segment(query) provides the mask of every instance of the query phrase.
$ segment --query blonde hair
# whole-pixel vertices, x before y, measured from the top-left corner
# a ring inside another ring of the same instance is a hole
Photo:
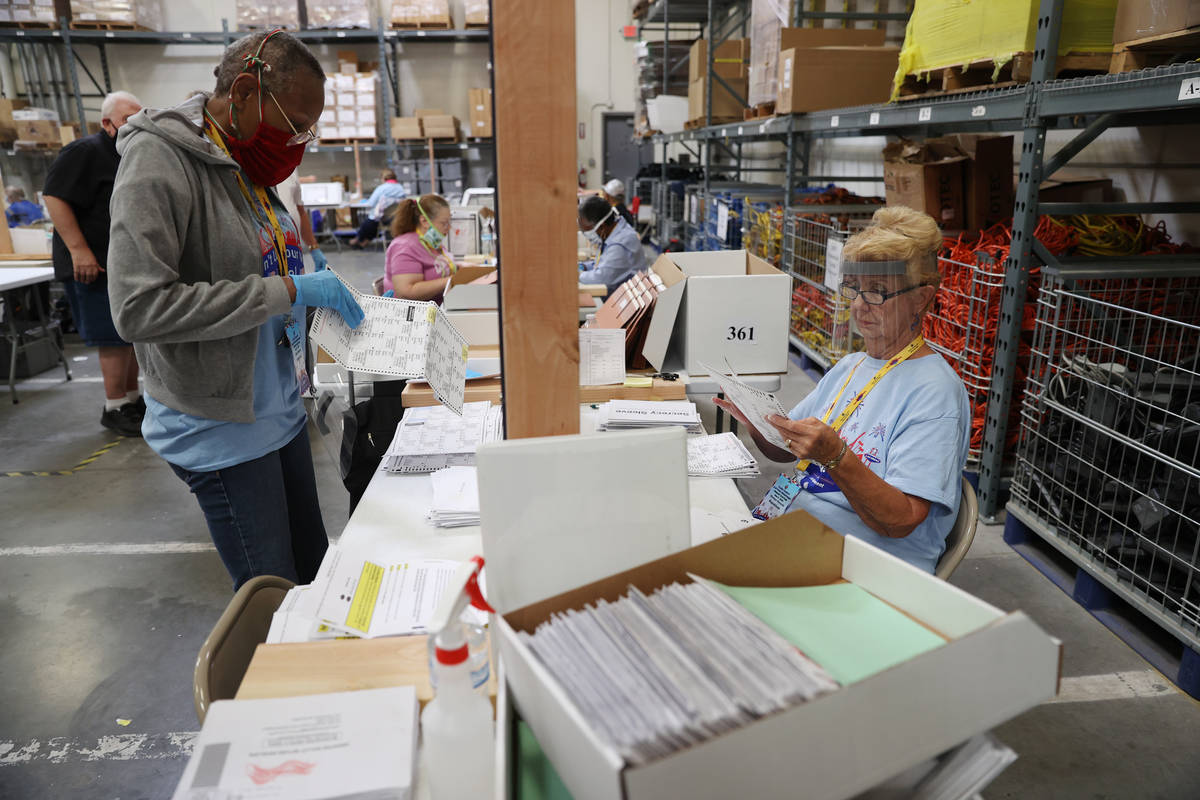
[[[848,239],[843,250],[843,258],[850,261],[875,261],[902,260],[907,263],[907,274],[912,284],[924,284],[938,288],[941,280],[937,257],[943,241],[941,232],[933,218],[925,213],[904,206],[889,206],[877,210],[873,215],[869,226]]]

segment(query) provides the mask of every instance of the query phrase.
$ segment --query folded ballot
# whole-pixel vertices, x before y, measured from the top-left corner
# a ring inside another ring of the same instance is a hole
[[[472,466],[452,466],[434,472],[430,477],[433,490],[433,503],[427,519],[436,527],[447,528],[480,525],[479,497],[476,468]]]
[[[451,466],[473,466],[475,450],[480,444],[502,439],[502,408],[485,401],[463,403],[461,415],[455,415],[440,405],[408,409],[399,424],[382,462],[383,469],[390,472],[414,474],[429,473]]]
[[[612,400],[600,406],[597,423],[598,429],[602,431],[615,430],[633,430],[659,427],[680,426],[689,432],[700,433],[702,428],[699,414],[694,403],[689,401]]]
[[[726,432],[721,434],[689,437],[687,441],[688,461],[688,472],[689,476],[710,477],[752,477],[761,474],[756,459],[734,433]]]

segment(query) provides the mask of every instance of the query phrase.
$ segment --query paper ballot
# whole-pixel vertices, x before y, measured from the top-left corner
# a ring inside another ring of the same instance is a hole
[[[732,431],[719,434],[704,436],[690,437],[687,442],[688,460],[688,475],[693,476],[750,477],[760,474],[757,461]]]
[[[580,368],[580,386],[619,384],[625,381],[625,339],[626,333],[624,329],[579,328]]]
[[[776,429],[765,421],[765,417],[774,414],[786,417],[788,412],[782,407],[774,394],[751,387],[736,378],[725,374],[702,361],[701,366],[717,381],[726,397],[744,413],[747,419],[766,440],[782,449],[787,449],[786,442]]]
[[[337,311],[327,308],[317,309],[310,333],[312,341],[326,351],[337,363],[350,370],[425,380],[430,384],[438,401],[460,414],[464,397],[468,348],[465,338],[454,327],[435,303],[367,295],[357,291],[339,275],[339,279],[353,293],[365,316],[358,328],[352,330]]]
[[[217,701],[210,706],[193,751],[172,800],[333,800],[353,797],[365,800],[405,800],[413,796],[419,707],[414,687],[407,686],[285,698]]]
[[[319,621],[334,629],[362,638],[425,633],[449,582],[460,564],[457,560],[421,559],[397,563],[391,563],[331,547],[312,588],[321,594],[316,615]],[[483,624],[486,616],[468,609],[466,617]]]

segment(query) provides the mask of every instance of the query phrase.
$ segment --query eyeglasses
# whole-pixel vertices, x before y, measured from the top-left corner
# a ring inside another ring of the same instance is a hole
[[[883,292],[875,290],[862,290],[849,284],[844,283],[839,286],[839,294],[848,300],[852,301],[856,298],[861,296],[865,303],[869,305],[881,305],[889,299],[911,291],[927,284],[918,284],[893,292]]]
[[[270,98],[293,132],[293,136],[287,140],[286,145],[291,146],[306,144],[319,139],[319,130],[316,124],[303,132],[299,132],[283,110],[272,92],[268,91],[266,93]]]

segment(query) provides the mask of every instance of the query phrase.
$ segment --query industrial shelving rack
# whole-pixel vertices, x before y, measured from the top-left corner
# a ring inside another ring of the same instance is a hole
[[[982,448],[978,460],[978,491],[982,516],[993,520],[1001,509],[1011,466],[1004,459],[1022,344],[1021,329],[1031,272],[1043,267],[1048,276],[1108,276],[1110,280],[1139,277],[1145,270],[1200,281],[1200,259],[1194,256],[1055,259],[1033,235],[1040,215],[1200,213],[1200,202],[1042,203],[1038,187],[1108,128],[1200,123],[1200,63],[1190,62],[1126,73],[1055,80],[1054,63],[1065,0],[1041,0],[1038,11],[1033,72],[1028,85],[898,103],[838,109],[713,126],[653,137],[663,148],[664,163],[668,145],[737,147],[756,140],[784,142],[781,171],[789,204],[797,187],[828,178],[806,174],[811,143],[818,138],[881,135],[933,136],[948,133],[1018,131],[1021,144],[1010,256],[1003,266],[1001,297]],[[1095,616],[1196,697],[1200,692],[1200,552],[1170,553],[1176,566],[1172,576],[1187,575],[1187,586],[1155,595],[1148,583],[1098,548],[1079,545],[1089,534],[1057,527],[1031,499],[1027,481],[1018,475],[1008,513],[1005,538],[1035,565],[1088,607]],[[1074,570],[1065,580],[1025,545],[1032,539],[1042,540]],[[1055,128],[1078,132],[1053,155],[1046,155],[1046,133]],[[1182,657],[1164,656],[1163,635],[1182,646]],[[1184,521],[1199,524],[1180,508],[1170,510]],[[1170,466],[1193,478],[1195,467]],[[1176,326],[1193,332],[1194,322],[1183,319]],[[786,251],[784,265],[794,263]]]
[[[154,31],[72,29],[63,18],[58,29],[24,29],[0,28],[0,43],[15,43],[30,98],[34,105],[56,106],[63,119],[73,116],[82,124],[85,120],[84,99],[101,97],[112,91],[108,47],[114,45],[216,45],[225,47],[245,32],[230,30],[227,19],[222,19],[221,31],[158,32]],[[443,42],[489,42],[491,33],[488,29],[414,30],[392,30],[380,16],[374,29],[331,29],[288,31],[303,41],[315,44],[378,44],[380,68],[390,90],[380,92],[384,142],[353,145],[311,145],[310,152],[362,151],[386,153],[390,164],[399,152],[428,146],[423,142],[419,145],[399,144],[392,138],[390,126],[391,110],[400,106],[399,71],[400,56],[404,46]],[[74,48],[83,45],[96,46],[101,68],[99,78],[90,71]],[[491,146],[493,139],[470,138],[458,143],[433,143],[438,150]],[[79,72],[83,70],[95,92],[82,92]]]

